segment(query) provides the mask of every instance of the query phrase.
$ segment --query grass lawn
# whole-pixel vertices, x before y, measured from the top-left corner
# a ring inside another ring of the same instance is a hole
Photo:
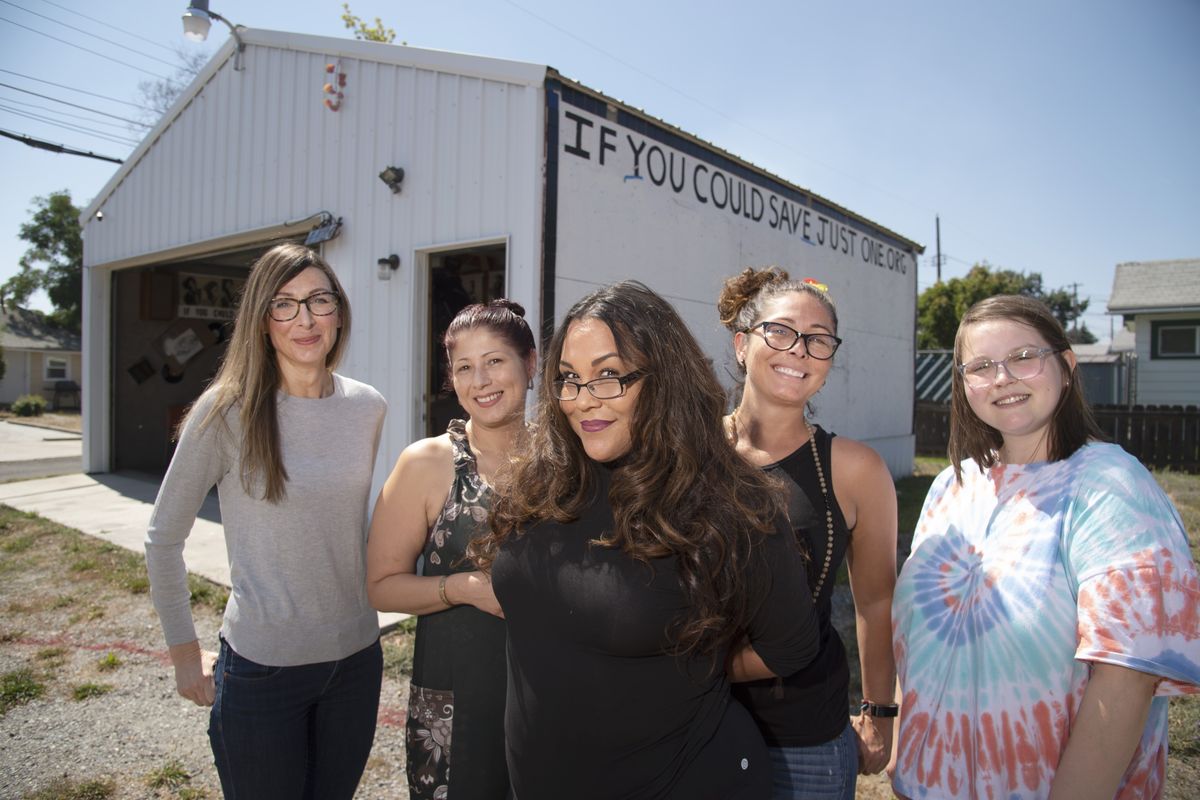
[[[1166,799],[1171,800],[1191,800],[1200,795],[1200,695],[1172,698],[1169,714],[1169,748]],[[945,459],[917,457],[913,475],[896,481],[899,513],[898,560],[901,564],[910,551],[912,537],[926,493],[934,478],[949,462]],[[1187,531],[1193,559],[1200,564],[1200,476],[1171,472],[1155,472],[1154,476],[1178,509]],[[851,656],[851,700],[861,696],[856,645],[852,628],[843,632],[843,639]]]

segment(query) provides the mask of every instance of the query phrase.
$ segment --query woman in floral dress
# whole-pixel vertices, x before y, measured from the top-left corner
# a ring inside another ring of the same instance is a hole
[[[504,465],[524,427],[526,394],[536,367],[534,339],[521,306],[506,299],[464,308],[449,325],[444,340],[453,388],[470,420],[452,420],[446,434],[417,441],[402,452],[377,501],[368,542],[368,594],[376,609],[418,615],[418,619],[407,728],[407,772],[411,799],[452,797],[456,800],[497,800],[509,795],[503,728],[506,680],[505,625],[489,579],[463,557],[468,543],[484,531],[490,507],[492,478]]]

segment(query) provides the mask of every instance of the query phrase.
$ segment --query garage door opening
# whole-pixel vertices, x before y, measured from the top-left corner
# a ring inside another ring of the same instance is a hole
[[[198,398],[216,374],[230,337],[238,302],[252,263],[279,240],[255,246],[186,260],[117,271],[112,276],[113,319],[112,380],[113,392],[112,447],[114,469],[164,473],[174,451],[174,431],[190,405]]]

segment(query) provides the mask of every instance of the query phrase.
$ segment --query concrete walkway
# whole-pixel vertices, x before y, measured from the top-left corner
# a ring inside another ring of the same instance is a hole
[[[73,474],[0,483],[0,504],[35,514],[143,555],[145,536],[160,480],[159,476],[131,472],[83,474],[77,465]],[[206,500],[185,544],[184,555],[188,570],[226,587],[230,587],[230,574],[218,502],[214,492]],[[73,442],[63,441],[64,434],[43,429],[11,430],[23,427],[0,421],[0,468],[17,463],[44,463],[49,459],[81,457],[81,444],[76,433]],[[380,615],[381,628],[387,630],[409,615],[389,613]],[[76,447],[76,455],[64,450],[71,446]]]

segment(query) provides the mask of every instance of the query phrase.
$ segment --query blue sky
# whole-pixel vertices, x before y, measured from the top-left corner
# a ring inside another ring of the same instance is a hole
[[[976,261],[1042,275],[1048,287],[1073,285],[1092,303],[1086,323],[1103,340],[1110,330],[1105,308],[1115,263],[1200,256],[1200,4],[1194,0],[1016,0],[1004,3],[872,0],[756,2],[732,12],[730,3],[706,0],[579,3],[544,0],[442,0],[438,3],[353,1],[350,8],[364,18],[380,17],[410,45],[541,63],[671,123],[928,246],[917,276],[921,289],[934,282],[935,215],[941,214],[943,278],[962,276]],[[27,93],[33,92],[121,117],[138,118],[139,82],[173,74],[173,47],[212,52],[229,34],[217,23],[204,46],[184,41],[179,20],[187,0],[0,0],[0,85],[0,129],[119,158],[131,151],[125,140],[138,138],[125,123]],[[38,150],[0,138],[0,281],[13,274],[27,245],[16,237],[35,196],[66,188],[81,207],[100,191],[116,165]],[[339,1],[211,0],[212,9],[245,26],[345,37]],[[30,115],[88,129],[66,130]]]

